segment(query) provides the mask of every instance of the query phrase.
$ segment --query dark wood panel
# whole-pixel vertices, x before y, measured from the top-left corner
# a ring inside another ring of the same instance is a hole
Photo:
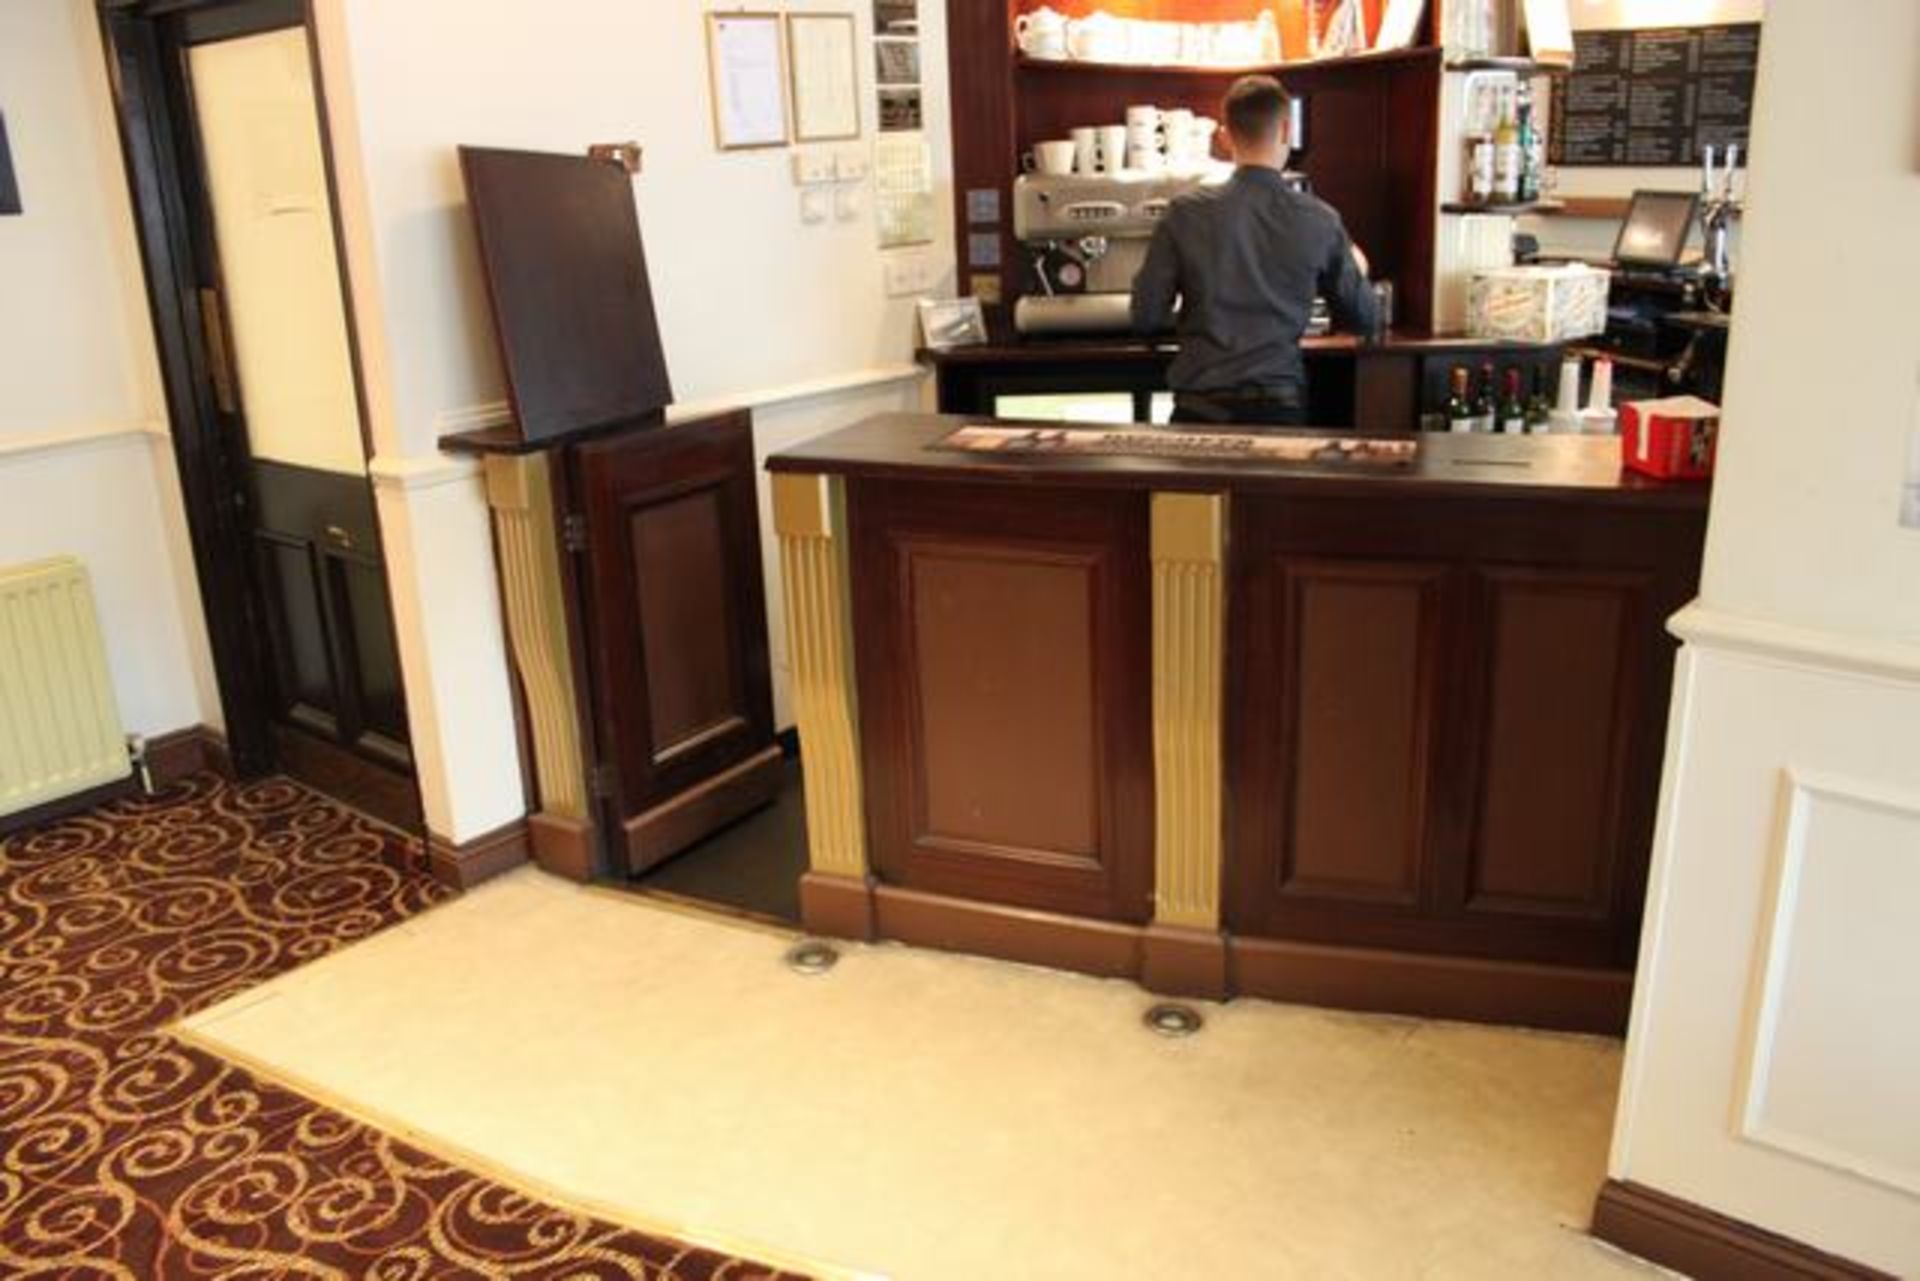
[[[1645,577],[1493,569],[1481,574],[1486,693],[1478,722],[1483,753],[1465,897],[1467,910],[1604,917],[1611,909],[1618,868],[1621,785],[1638,691],[1640,665],[1633,650],[1649,585]]]
[[[639,428],[570,446],[571,493],[581,503],[586,555],[583,639],[590,659],[593,713],[601,759],[615,775],[610,807],[623,839],[626,872],[636,873],[773,794],[753,777],[742,787],[719,785],[753,760],[777,761],[774,739],[751,420],[746,413],[729,413],[658,429]],[[740,803],[717,808],[687,800],[717,790]]]
[[[1234,505],[1228,729],[1230,796],[1226,919],[1238,932],[1305,943],[1594,967],[1631,965],[1651,837],[1673,645],[1660,624],[1694,592],[1703,523],[1698,513],[1521,503],[1238,495]]]
[[[272,713],[276,726],[319,737],[334,747],[403,775],[412,771],[410,738],[387,579],[371,489],[365,477],[256,459],[250,466],[257,577],[274,677]]]
[[[1092,633],[1099,559],[1090,555],[1065,555],[918,539],[899,542],[901,586],[912,612],[908,651],[915,658],[914,750],[923,763],[916,827],[925,846],[990,856],[998,847],[1018,851],[1018,856],[1096,859],[1099,847],[1097,730]]]
[[[726,733],[743,721],[742,675],[730,640],[734,626],[726,574],[700,571],[727,564],[727,532],[721,484],[681,492],[656,503],[638,505],[629,510],[630,564],[635,576],[631,587],[638,603],[655,764],[663,763],[709,736]],[[688,566],[690,572],[665,572],[668,567]]]
[[[531,441],[653,417],[673,400],[630,178],[622,166],[575,155],[463,147],[458,150],[500,348],[521,435]]]
[[[1014,489],[860,482],[850,488],[854,615],[869,838],[874,866],[885,883],[964,898],[1116,920],[1141,921],[1150,914],[1153,838],[1147,508],[1145,495],[1083,495],[1066,504],[1051,495]]]
[[[1281,565],[1278,663],[1265,668],[1275,682],[1283,735],[1277,780],[1285,801],[1278,889],[1282,895],[1411,904],[1420,897],[1421,854],[1426,841],[1428,780],[1432,767],[1443,570],[1430,565],[1292,562]]]

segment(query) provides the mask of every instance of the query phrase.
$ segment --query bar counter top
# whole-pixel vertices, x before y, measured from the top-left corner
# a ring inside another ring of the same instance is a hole
[[[1421,446],[1413,465],[1403,468],[1284,464],[1240,458],[1043,454],[995,455],[937,448],[938,442],[964,425],[1012,426],[1008,421],[945,415],[881,414],[773,454],[766,464],[771,472],[1101,488],[1133,488],[1193,492],[1236,490],[1379,493],[1392,488],[1424,494],[1567,501],[1702,510],[1710,492],[1703,482],[1662,482],[1622,468],[1618,437],[1408,435]],[[1306,429],[1291,434],[1314,436],[1352,435],[1342,429]],[[1179,432],[1131,426],[1129,430]]]
[[[945,349],[919,348],[917,358],[932,366],[1063,362],[1082,363],[1137,361],[1144,358],[1170,358],[1179,348],[1175,336],[1144,337],[1127,334],[1097,335],[1021,336],[997,325],[989,342]],[[1351,334],[1333,333],[1303,337],[1300,347],[1309,357],[1369,353],[1384,355],[1495,351],[1529,352],[1555,349],[1559,345],[1453,335],[1438,335],[1395,330],[1379,341],[1366,341]]]

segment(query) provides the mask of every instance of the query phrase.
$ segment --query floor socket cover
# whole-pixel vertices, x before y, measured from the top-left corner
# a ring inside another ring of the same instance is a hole
[[[1152,1006],[1146,1013],[1143,1021],[1152,1030],[1167,1037],[1183,1037],[1195,1034],[1202,1028],[1204,1021],[1200,1013],[1190,1006],[1178,1003],[1162,1003]]]
[[[821,974],[833,968],[839,958],[839,951],[830,944],[817,940],[804,940],[788,950],[785,955],[786,964],[795,972],[805,975]]]

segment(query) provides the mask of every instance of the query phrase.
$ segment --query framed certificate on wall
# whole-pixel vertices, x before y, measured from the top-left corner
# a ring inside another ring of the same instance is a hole
[[[785,146],[789,139],[782,22],[777,12],[711,12],[706,15],[712,107],[716,144],[722,150]]]
[[[793,13],[787,14],[789,55],[795,142],[807,143],[855,139],[861,135],[856,22],[852,13]]]

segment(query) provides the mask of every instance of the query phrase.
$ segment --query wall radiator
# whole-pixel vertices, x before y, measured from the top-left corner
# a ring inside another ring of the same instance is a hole
[[[131,771],[128,746],[118,715],[87,571],[77,558],[65,557],[0,570],[0,818],[128,777]]]

